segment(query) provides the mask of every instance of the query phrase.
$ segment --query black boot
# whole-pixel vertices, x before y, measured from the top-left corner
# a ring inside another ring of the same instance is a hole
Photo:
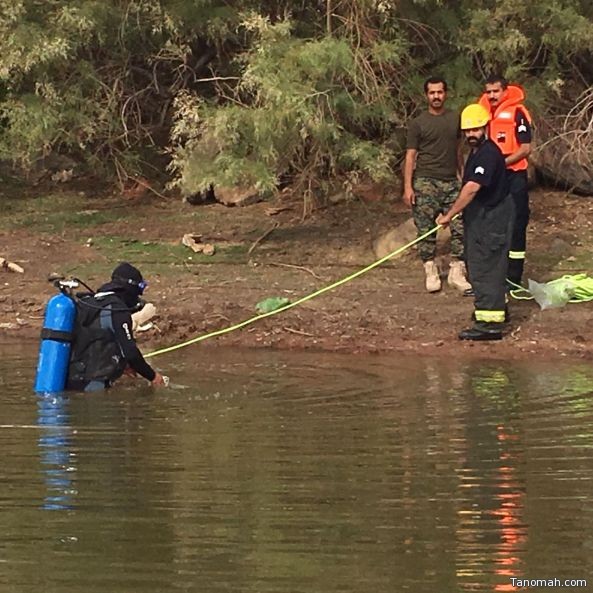
[[[503,336],[501,329],[497,327],[495,328],[485,328],[475,325],[474,327],[461,331],[458,336],[460,340],[483,341],[488,341],[501,340]]]

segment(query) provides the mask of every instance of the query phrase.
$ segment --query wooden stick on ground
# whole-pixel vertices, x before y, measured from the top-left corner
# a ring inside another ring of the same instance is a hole
[[[273,232],[279,225],[277,221],[272,228],[269,229],[258,238],[256,240],[251,246],[246,254],[250,255],[257,245]]]
[[[20,273],[24,273],[24,269],[22,267],[15,263],[9,261],[2,257],[0,257],[0,268],[2,269],[6,269],[13,272]]]
[[[303,266],[296,265],[277,262],[269,262],[269,265],[287,267],[301,270],[305,271],[309,273],[317,279],[322,280],[324,279],[322,278],[310,269]]]
[[[283,329],[288,332],[308,337],[315,337],[314,334],[298,330],[288,327],[284,327]]]

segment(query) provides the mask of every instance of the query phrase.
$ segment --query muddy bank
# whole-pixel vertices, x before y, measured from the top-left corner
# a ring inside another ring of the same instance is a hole
[[[36,340],[40,331],[44,305],[54,290],[45,278],[51,272],[77,276],[97,288],[117,261],[128,260],[139,266],[150,282],[146,297],[159,308],[154,328],[137,336],[145,351],[172,345],[253,317],[256,303],[274,295],[295,300],[356,271],[376,258],[372,248],[378,237],[406,219],[408,214],[401,202],[379,195],[322,208],[302,222],[299,200],[295,198],[232,209],[217,204],[197,206],[147,198],[130,203],[117,196],[98,200],[78,191],[74,194],[8,197],[8,217],[2,221],[0,232],[1,255],[22,265],[26,274],[0,272],[0,341]],[[499,343],[476,344],[457,341],[457,332],[470,324],[472,302],[444,284],[442,292],[428,295],[424,290],[422,269],[412,252],[301,306],[260,321],[238,331],[188,347],[195,351],[215,345],[332,351],[350,353],[396,353],[495,358],[592,358],[593,342],[588,332],[593,304],[569,305],[561,309],[541,311],[533,301],[514,301],[510,303],[511,319],[505,339]],[[591,271],[591,242],[593,231],[593,205],[589,200],[541,190],[533,193],[526,277],[544,281],[566,274]],[[214,255],[195,254],[180,242],[187,232],[196,233],[217,248]],[[440,264],[444,275],[448,259],[443,254]],[[162,365],[170,364],[175,356],[164,356]]]

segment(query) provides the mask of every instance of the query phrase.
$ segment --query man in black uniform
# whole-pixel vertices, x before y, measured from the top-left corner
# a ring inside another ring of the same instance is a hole
[[[461,114],[461,127],[471,150],[465,165],[461,191],[449,211],[437,217],[436,223],[444,226],[448,225],[454,216],[463,211],[467,260],[469,278],[475,294],[475,323],[473,327],[460,333],[459,338],[463,340],[498,340],[502,338],[502,330],[505,319],[506,297],[506,278],[508,267],[508,253],[512,234],[514,207],[509,191],[504,158],[499,148],[485,134],[490,115],[481,104],[473,104],[466,107]]]
[[[486,80],[485,91],[478,101],[491,113],[487,131],[489,138],[499,147],[504,156],[509,182],[509,191],[513,198],[515,213],[512,237],[509,254],[508,282],[507,291],[521,285],[526,254],[526,234],[530,215],[528,185],[528,159],[531,152],[532,134],[532,118],[524,104],[525,96],[524,90],[518,85],[510,84],[503,76],[493,75]]]
[[[69,368],[67,388],[73,390],[94,391],[107,388],[127,370],[140,375],[154,385],[165,385],[166,379],[147,363],[137,346],[132,331],[132,312],[138,310],[140,299],[146,284],[139,270],[127,262],[123,262],[114,269],[110,282],[105,284],[95,293],[83,296],[77,301],[77,316]]]

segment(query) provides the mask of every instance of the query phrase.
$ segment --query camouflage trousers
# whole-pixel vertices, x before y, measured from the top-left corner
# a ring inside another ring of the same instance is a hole
[[[413,217],[419,236],[429,231],[435,227],[435,221],[439,213],[446,213],[459,194],[460,185],[457,180],[442,180],[425,177],[418,177],[414,179],[415,202],[413,209]],[[460,259],[464,258],[463,223],[460,216],[450,223],[451,237],[451,256]],[[433,233],[418,244],[418,252],[423,262],[434,259],[436,250],[436,233]]]

